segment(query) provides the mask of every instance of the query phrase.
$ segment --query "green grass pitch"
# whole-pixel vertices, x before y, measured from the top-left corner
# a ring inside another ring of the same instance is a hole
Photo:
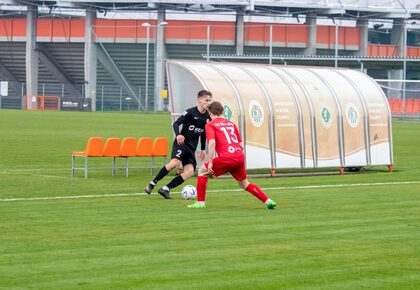
[[[0,289],[420,289],[420,122],[393,120],[395,171],[389,174],[385,166],[373,167],[361,174],[268,178],[251,178],[279,204],[274,211],[268,210],[249,193],[239,190],[232,179],[210,180],[206,210],[190,210],[185,207],[190,203],[174,192],[172,200],[164,200],[158,195],[137,195],[151,179],[150,169],[131,170],[128,179],[121,170],[112,178],[110,170],[92,171],[88,180],[80,170],[75,178],[70,177],[71,151],[83,150],[89,136],[115,137],[172,136],[169,114],[42,112],[0,110]],[[110,167],[111,160],[92,160],[91,166]],[[52,199],[48,197],[86,196],[95,194],[100,197]],[[146,159],[132,159],[132,166],[146,164]],[[6,201],[15,198],[28,198],[24,200]],[[196,184],[193,177],[187,184]],[[28,200],[43,197],[47,199]]]

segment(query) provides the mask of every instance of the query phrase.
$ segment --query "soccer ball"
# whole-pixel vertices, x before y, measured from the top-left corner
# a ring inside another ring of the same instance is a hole
[[[196,199],[197,195],[197,190],[194,186],[190,185],[186,185],[182,190],[182,195],[185,200],[189,200]]]

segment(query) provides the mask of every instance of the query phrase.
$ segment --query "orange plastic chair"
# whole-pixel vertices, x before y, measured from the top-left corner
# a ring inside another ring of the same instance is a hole
[[[136,156],[139,157],[150,157],[152,160],[153,163],[152,150],[153,152],[153,142],[152,138],[148,137],[143,137],[139,139],[136,148]],[[152,175],[153,173],[153,166],[150,166],[151,170]]]
[[[85,178],[89,177],[88,176],[88,158],[91,157],[101,157],[103,154],[103,141],[102,137],[91,137],[90,139],[89,137],[86,147],[87,148],[83,151],[76,151],[72,153],[72,178],[75,174],[75,170],[78,169],[83,169]],[[75,168],[75,161],[76,157],[81,157],[85,158],[85,161],[84,168]]]
[[[136,156],[136,148],[137,142],[136,138],[132,137],[128,137],[123,139],[121,144],[120,151],[120,155],[119,157],[125,158],[125,167],[126,177],[128,177],[128,157],[131,157]]]
[[[120,138],[108,138],[105,143],[105,145],[103,151],[103,157],[112,157],[112,176],[115,176],[116,169],[115,164],[116,157],[120,157],[120,148],[121,142]]]
[[[157,157],[164,157],[164,161],[166,164],[166,158],[168,155],[168,142],[167,138],[163,137],[159,137],[155,139],[153,143],[152,154],[152,174],[153,176],[154,166],[155,168],[154,162],[154,158]]]
[[[143,137],[139,139],[136,148],[136,156],[141,157],[151,157],[152,155],[153,146],[153,142],[152,138],[148,137]]]

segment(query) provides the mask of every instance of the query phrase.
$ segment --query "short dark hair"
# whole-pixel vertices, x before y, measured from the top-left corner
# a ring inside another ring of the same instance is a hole
[[[219,116],[223,114],[223,110],[224,110],[223,106],[220,102],[216,101],[214,101],[209,105],[207,109],[209,113],[213,114],[214,115]]]
[[[206,96],[212,96],[212,93],[210,91],[204,90],[200,90],[198,93],[197,99],[198,98],[200,98]]]

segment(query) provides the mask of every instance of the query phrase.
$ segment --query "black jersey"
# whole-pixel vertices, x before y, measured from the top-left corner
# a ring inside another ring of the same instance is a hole
[[[210,119],[210,117],[207,111],[203,114],[199,111],[197,107],[192,107],[183,112],[179,118],[173,123],[173,128],[176,135],[182,134],[185,138],[185,144],[191,151],[195,152],[198,144],[198,140],[201,135],[201,150],[205,150],[206,143],[205,126]],[[180,129],[181,125],[182,127],[181,132]]]

